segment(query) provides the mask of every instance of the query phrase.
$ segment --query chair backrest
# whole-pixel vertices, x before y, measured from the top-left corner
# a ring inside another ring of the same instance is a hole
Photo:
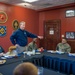
[[[0,45],[0,53],[4,52],[4,50]]]

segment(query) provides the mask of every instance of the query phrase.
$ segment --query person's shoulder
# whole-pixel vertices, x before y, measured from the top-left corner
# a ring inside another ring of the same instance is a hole
[[[70,46],[67,42],[66,45]]]
[[[58,43],[58,45],[61,45],[63,43]]]
[[[24,32],[29,33],[31,33],[29,31],[25,30],[24,31]]]
[[[32,42],[31,42],[27,45],[32,45],[34,43]]]
[[[19,32],[19,29],[18,29],[14,31],[12,32],[15,33]]]

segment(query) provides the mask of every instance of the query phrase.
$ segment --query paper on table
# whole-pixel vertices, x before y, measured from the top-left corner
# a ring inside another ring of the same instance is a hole
[[[61,51],[56,51],[56,53],[61,54],[65,53]]]
[[[5,60],[0,60],[0,65],[5,63],[7,61]]]
[[[47,52],[55,53],[57,52],[53,50],[48,50]]]
[[[38,52],[37,52],[34,54],[42,54]]]
[[[69,53],[69,56],[75,56],[75,53]]]
[[[52,50],[47,50],[47,52],[50,52],[54,50]]]

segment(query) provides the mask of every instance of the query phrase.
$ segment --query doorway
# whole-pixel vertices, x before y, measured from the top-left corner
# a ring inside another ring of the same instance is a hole
[[[48,20],[50,21],[45,21],[44,24],[44,48],[48,50],[56,50],[56,47],[57,45],[60,41],[60,34],[61,30],[60,32],[61,21],[59,20]]]

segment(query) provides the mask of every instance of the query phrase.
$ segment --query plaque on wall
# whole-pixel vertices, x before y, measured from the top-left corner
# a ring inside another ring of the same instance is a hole
[[[3,36],[7,35],[6,34],[6,26],[0,26],[0,37]]]
[[[16,20],[14,20],[13,23],[13,29],[16,30],[19,28],[19,22]]]
[[[66,10],[66,17],[74,17],[75,15],[75,10]]]
[[[0,24],[1,24],[6,22],[8,18],[6,13],[4,11],[0,11]]]
[[[66,39],[75,39],[75,32],[66,32]]]

